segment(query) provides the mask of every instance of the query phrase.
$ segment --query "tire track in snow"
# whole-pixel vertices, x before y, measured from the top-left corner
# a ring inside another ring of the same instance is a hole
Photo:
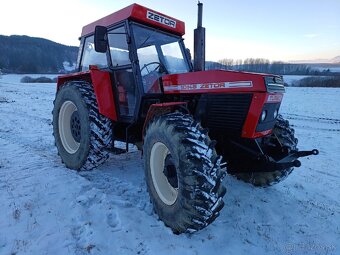
[[[17,245],[15,239],[13,244],[7,242],[3,250],[9,253],[31,252],[34,242],[29,241],[30,236],[38,236],[40,240],[47,238],[43,222],[47,217],[50,222],[50,214],[58,215],[59,219],[52,217],[65,234],[70,235],[62,247],[73,254],[100,254],[100,250],[111,250],[115,251],[115,247],[112,233],[116,232],[121,230],[121,223],[115,206],[107,196],[75,171],[65,169],[61,163],[52,163],[47,158],[19,143],[11,143],[11,141],[0,138],[0,155],[7,149],[17,153],[1,163],[1,172],[0,179],[2,195],[6,197],[7,204],[3,204],[9,216],[5,217],[0,215],[0,227],[5,228],[2,218],[13,218],[13,225],[20,225],[19,229],[29,229],[20,233],[16,238],[24,241],[25,245]],[[21,221],[25,214],[25,207],[33,208],[28,220]],[[103,247],[103,241],[99,239],[107,235],[109,247]],[[52,237],[59,233],[47,233]],[[24,157],[16,158],[17,155],[24,155]],[[47,202],[53,200],[52,204]],[[29,204],[33,206],[25,206]]]
[[[106,197],[107,196],[90,185],[84,185],[81,190],[75,201],[72,205],[75,209],[75,213],[72,218],[71,234],[76,242],[74,248],[77,254],[101,254],[101,249],[109,247],[102,247],[98,245],[101,241],[99,240],[101,235],[108,236],[112,236],[112,233],[121,231],[122,228],[119,216],[115,208],[112,204]]]
[[[340,119],[329,118],[323,117],[319,117],[296,114],[288,113],[284,113],[285,116],[290,119],[305,120],[309,121],[324,122],[330,124],[340,124]]]
[[[323,117],[315,117],[303,115],[288,113],[284,113],[284,116],[291,122],[291,126],[297,128],[301,128],[305,129],[316,130],[334,132],[340,132],[340,119],[329,118]]]
[[[66,208],[71,211],[68,205],[64,205],[64,199],[69,201],[72,197],[72,187],[67,195],[59,192],[66,187],[71,187],[75,180],[80,178],[70,172],[66,173],[44,157],[22,145],[0,138],[0,154],[4,155],[5,151],[10,151],[16,153],[7,154],[6,161],[2,161],[0,181],[3,185],[1,188],[1,195],[6,198],[2,204],[2,209],[0,212],[0,229],[17,229],[17,231],[7,233],[5,237],[5,246],[0,247],[0,251],[4,251],[5,254],[27,253],[34,254],[35,246],[42,240],[58,239],[64,240],[57,236],[61,235],[68,238],[67,230],[63,224],[66,220],[62,217],[54,217],[58,215],[62,215],[62,211]],[[60,250],[67,249],[61,242]],[[57,231],[58,229],[65,232],[61,234]],[[46,201],[54,201],[52,204]],[[0,232],[0,239],[3,237]],[[6,222],[1,220],[6,218]],[[49,223],[45,227],[45,222]]]
[[[20,166],[16,169],[1,161],[1,179],[7,178],[7,182],[13,186],[3,185],[2,188],[17,191],[16,185],[21,187],[22,192],[27,191],[33,194],[40,194],[41,186],[46,182],[39,182],[40,178],[46,179],[55,178],[57,182],[54,186],[66,189],[80,189],[73,199],[68,199],[69,207],[66,214],[71,220],[68,227],[71,238],[67,241],[66,246],[77,254],[100,253],[100,250],[114,250],[113,239],[109,247],[100,247],[104,243],[99,239],[105,234],[110,241],[113,232],[121,231],[121,223],[116,207],[137,208],[143,212],[149,203],[144,197],[147,197],[146,189],[141,188],[136,190],[134,185],[125,179],[121,180],[102,168],[98,169],[95,174],[89,173],[83,176],[74,171],[66,170],[58,156],[53,142],[50,110],[45,107],[47,104],[52,106],[52,100],[43,95],[38,94],[31,104],[27,105],[27,99],[22,101],[16,99],[21,96],[25,97],[30,94],[15,91],[12,96],[6,96],[6,102],[13,99],[17,100],[10,105],[7,103],[0,106],[2,116],[12,116],[16,112],[15,122],[11,119],[6,120],[0,130],[0,143],[9,149],[20,148],[15,150],[20,156]],[[69,175],[74,176],[79,184],[75,184],[70,181],[63,183],[57,181],[60,176],[63,180]],[[54,167],[59,172],[67,174],[56,177],[52,173]],[[43,196],[58,195],[58,192],[44,192]],[[16,210],[20,210],[23,206],[14,204],[13,215]],[[16,201],[21,195],[12,195],[11,201]],[[42,107],[42,110],[33,111],[33,107]],[[88,185],[80,185],[85,181]],[[24,158],[31,158],[25,162]],[[17,246],[16,250],[23,250]]]
[[[135,207],[149,215],[153,215],[153,210],[146,187],[144,179],[144,172],[141,165],[140,152],[129,152],[128,154],[116,155],[111,156],[110,160],[97,169],[90,171],[86,171],[80,172],[80,175],[84,177],[88,180],[98,189],[105,193],[113,204],[125,207]]]

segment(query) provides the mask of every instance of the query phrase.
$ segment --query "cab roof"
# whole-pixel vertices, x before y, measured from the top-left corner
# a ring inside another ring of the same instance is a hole
[[[94,33],[95,28],[97,25],[109,27],[117,23],[127,19],[131,20],[148,25],[182,36],[185,34],[185,23],[169,16],[153,10],[135,3],[109,15],[98,20],[83,27],[81,37],[89,35]]]

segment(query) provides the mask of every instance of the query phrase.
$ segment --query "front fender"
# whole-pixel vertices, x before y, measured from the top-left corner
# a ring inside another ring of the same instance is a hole
[[[169,113],[173,112],[179,109],[183,110],[184,109],[187,113],[187,102],[170,102],[166,103],[152,104],[149,109],[143,126],[143,131],[142,133],[144,138],[144,136],[145,130],[148,124],[154,117],[163,115]]]

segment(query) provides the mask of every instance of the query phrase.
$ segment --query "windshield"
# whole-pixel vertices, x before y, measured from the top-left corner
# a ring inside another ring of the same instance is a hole
[[[165,74],[170,74],[185,73],[190,71],[189,66],[184,56],[181,42],[182,38],[167,34],[166,34],[156,29],[151,29],[134,24],[133,29],[139,64],[145,92],[148,93],[155,93],[160,92],[160,90],[155,82],[159,77]]]

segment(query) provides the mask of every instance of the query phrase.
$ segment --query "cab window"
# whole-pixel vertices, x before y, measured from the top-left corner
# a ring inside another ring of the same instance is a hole
[[[84,45],[83,54],[81,62],[81,71],[85,71],[89,70],[89,66],[91,65],[95,65],[99,68],[104,68],[108,67],[107,56],[106,58],[106,53],[99,53],[95,51],[94,44],[94,36],[90,36],[85,39]]]
[[[129,56],[129,51],[127,42],[126,38],[125,29],[124,27],[120,27],[113,30],[109,31],[108,36],[110,52],[113,67],[117,67],[131,64],[131,62]]]

